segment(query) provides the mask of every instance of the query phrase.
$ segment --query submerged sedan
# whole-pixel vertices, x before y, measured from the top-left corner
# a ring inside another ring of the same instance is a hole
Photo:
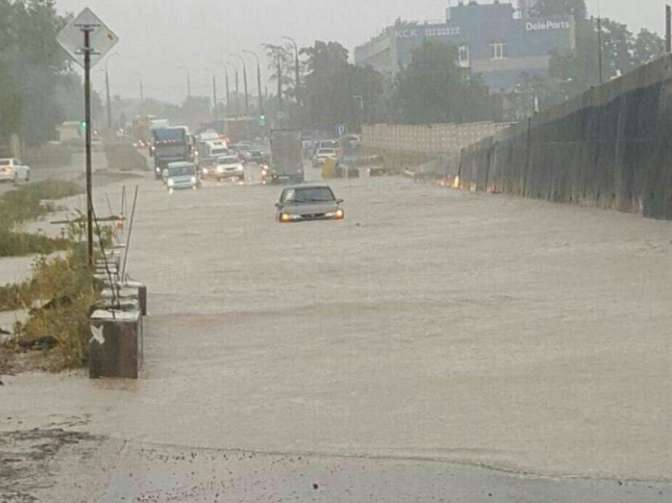
[[[343,199],[337,199],[329,186],[325,185],[299,185],[288,187],[284,189],[276,206],[276,217],[279,222],[284,223],[312,220],[343,220],[345,215],[342,207]]]

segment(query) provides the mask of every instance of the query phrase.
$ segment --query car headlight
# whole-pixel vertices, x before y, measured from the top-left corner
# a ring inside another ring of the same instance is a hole
[[[224,171],[224,167],[222,166],[218,166],[217,168],[217,172],[219,173],[223,173]]]
[[[198,183],[197,182],[197,179],[194,175],[191,179],[191,183],[194,184]]]
[[[343,219],[344,215],[344,211],[342,209],[338,209],[338,210],[331,212],[326,213],[325,216],[329,218]]]
[[[175,185],[175,183],[173,179],[169,179],[167,183],[168,186],[171,187]]]
[[[206,168],[205,167],[202,171],[203,175],[207,175],[208,173],[208,169]]]
[[[291,221],[291,215],[290,215],[286,213],[282,213],[280,218],[282,222],[287,222]]]

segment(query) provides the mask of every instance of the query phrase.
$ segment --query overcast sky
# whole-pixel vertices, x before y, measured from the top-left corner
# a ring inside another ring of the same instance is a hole
[[[55,0],[59,10],[77,13],[88,5],[120,36],[121,41],[115,50],[120,54],[109,62],[113,92],[127,96],[138,95],[138,81],[142,73],[146,95],[178,101],[186,95],[186,67],[192,73],[192,94],[210,95],[210,77],[215,72],[223,82],[222,59],[233,59],[227,53],[250,49],[262,53],[261,43],[278,42],[284,34],[296,38],[300,45],[307,45],[316,40],[337,40],[350,49],[364,42],[398,18],[424,20],[443,20],[449,0],[164,0]],[[628,24],[634,31],[644,27],[659,32],[664,32],[664,0],[600,0],[602,14]],[[94,81],[101,89],[102,75],[99,71],[94,77]],[[591,11],[595,13],[598,0],[588,0]],[[255,81],[250,75],[250,86]]]

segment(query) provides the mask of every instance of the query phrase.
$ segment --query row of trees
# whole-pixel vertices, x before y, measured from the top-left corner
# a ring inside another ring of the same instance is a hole
[[[57,13],[54,0],[0,0],[0,139],[16,133],[28,144],[39,144],[55,138],[55,126],[65,120],[78,120],[82,115],[82,87],[80,77],[73,73],[65,53],[56,42],[56,36],[68,20]]]
[[[356,128],[360,123],[385,120],[418,123],[426,122],[465,121],[483,120],[491,116],[491,100],[487,89],[478,78],[473,78],[458,67],[456,50],[437,43],[427,43],[415,51],[411,65],[401,71],[396,80],[390,81],[374,69],[349,63],[348,52],[340,43],[318,41],[311,47],[302,48],[299,53],[299,81],[297,86],[296,60],[292,48],[273,45],[267,46],[270,80],[277,90],[274,101],[268,104],[269,110],[276,115],[285,115],[290,122],[324,128],[339,124],[346,124]]]

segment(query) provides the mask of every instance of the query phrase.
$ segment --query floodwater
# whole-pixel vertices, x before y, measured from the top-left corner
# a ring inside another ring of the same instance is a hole
[[[129,261],[131,276],[148,284],[150,315],[146,322],[145,367],[138,381],[87,380],[82,372],[61,375],[27,374],[6,378],[0,393],[0,432],[59,427],[103,439],[86,452],[92,480],[130,488],[123,461],[147,448],[220,453],[229,451],[273,454],[460,463],[539,477],[672,481],[672,309],[672,224],[619,213],[480,194],[461,193],[397,178],[364,178],[331,183],[338,197],[345,198],[346,221],[280,225],[273,220],[279,187],[208,184],[201,191],[169,194],[150,177],[140,181],[140,196]],[[264,463],[250,468],[263,473]],[[98,206],[107,205],[98,193]]]

